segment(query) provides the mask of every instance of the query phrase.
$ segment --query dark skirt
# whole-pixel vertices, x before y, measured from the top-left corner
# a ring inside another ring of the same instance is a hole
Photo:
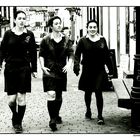
[[[98,70],[95,66],[94,68],[92,67],[87,66],[83,66],[82,70],[82,74],[81,74],[78,87],[80,89],[78,90],[89,91],[95,92],[94,91],[98,90],[102,91],[103,87],[103,83],[105,76],[106,78],[106,73],[104,68],[99,68]]]
[[[56,91],[66,91],[67,90],[66,85],[67,87],[67,75],[68,74],[64,73],[60,76],[62,77],[58,77],[54,75],[52,77],[46,76],[48,75],[43,74],[43,86],[44,92],[51,91],[51,90]]]
[[[5,92],[7,92],[9,94],[14,94],[12,93],[16,94],[18,92],[22,93],[31,92],[31,71],[30,66],[26,65],[26,66],[13,67],[9,65],[6,65],[5,68],[4,72],[5,82]]]

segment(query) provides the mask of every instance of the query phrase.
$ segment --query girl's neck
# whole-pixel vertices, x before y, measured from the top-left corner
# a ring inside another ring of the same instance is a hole
[[[89,34],[89,37],[92,38],[96,38],[98,36],[97,33],[93,35]]]
[[[100,40],[100,38],[99,34],[94,34],[96,35],[89,35],[89,39],[94,42]]]
[[[54,32],[53,30],[52,34],[53,33],[54,38],[58,38],[62,36],[61,35],[60,32]]]
[[[24,27],[21,27],[15,26],[15,30],[18,32],[23,32],[24,31]]]
[[[22,28],[15,26],[13,30],[16,35],[21,35],[24,31],[24,27],[20,27]]]
[[[58,43],[62,40],[62,36],[61,36],[60,32],[53,32],[55,31],[52,32],[54,41]]]

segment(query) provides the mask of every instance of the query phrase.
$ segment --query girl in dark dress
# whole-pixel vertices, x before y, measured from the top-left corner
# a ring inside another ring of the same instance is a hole
[[[67,81],[67,72],[71,65],[73,59],[73,55],[72,42],[65,36],[61,33],[62,28],[61,24],[61,20],[60,17],[56,16],[54,16],[48,21],[48,25],[52,30],[52,32],[50,34],[43,38],[43,39],[40,45],[39,57],[41,66],[43,73],[43,82],[44,92],[47,93],[47,105],[50,118],[50,120],[49,125],[52,130],[53,131],[57,130],[57,128],[56,124],[58,123],[62,123],[62,119],[59,115],[59,113],[62,103],[62,91],[66,91]]]
[[[103,104],[102,89],[103,81],[105,74],[105,64],[106,64],[109,70],[109,73],[111,76],[112,72],[111,61],[109,57],[109,53],[105,38],[99,34],[97,33],[98,27],[97,22],[94,20],[92,20],[87,23],[87,35],[81,38],[78,43],[77,46],[75,53],[74,72],[77,76],[79,75],[80,67],[80,61],[83,66],[82,69],[82,73],[79,82],[79,87],[78,85],[79,90],[81,90],[85,92],[85,102],[87,111],[86,112],[85,116],[87,119],[91,119],[91,110],[90,106],[91,102],[91,98],[92,92],[95,92],[97,109],[98,111],[98,124],[104,124],[104,120],[102,116]],[[81,59],[81,54],[82,56],[82,62]]]
[[[14,128],[16,133],[18,133],[22,132],[22,122],[24,115],[26,107],[26,92],[31,92],[31,72],[34,77],[36,77],[37,67],[37,57],[36,46],[34,37],[33,33],[25,28],[26,16],[25,12],[21,11],[17,11],[14,18],[15,18],[15,22],[16,26],[12,29],[9,30],[5,32],[0,48],[0,65],[2,68],[2,62],[5,61],[5,68],[4,72],[5,82],[5,93],[6,91],[8,96],[9,102],[9,106],[12,112],[12,124]]]

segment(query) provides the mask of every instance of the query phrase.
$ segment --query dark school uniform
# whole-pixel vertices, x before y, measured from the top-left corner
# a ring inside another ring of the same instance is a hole
[[[51,39],[51,33],[44,38],[43,39],[40,45],[39,57],[40,56],[44,58],[44,66],[50,69],[51,76],[45,75],[43,72],[43,84],[44,92],[51,91],[51,90],[56,91],[66,91],[67,79],[67,73],[63,73],[62,70],[62,69],[66,64],[67,58],[73,58],[73,51],[71,39],[70,41],[66,36],[62,36],[62,40],[60,42],[56,43],[52,37]]]
[[[1,66],[3,61],[7,62],[5,64],[4,76],[5,78],[5,92],[12,93],[21,92],[19,93],[31,92],[31,72],[37,72],[37,54],[35,40],[34,35],[31,31],[27,30],[20,35],[16,35],[13,30],[9,29],[11,30],[6,31],[4,35],[3,39],[1,43],[0,50],[0,64]]]
[[[80,62],[82,65],[82,71],[79,82],[78,88],[81,90],[85,91],[89,91],[102,90],[103,85],[103,81],[105,77],[106,74],[105,69],[105,64],[106,64],[109,70],[110,74],[112,73],[111,61],[109,57],[109,53],[105,38],[104,37],[100,37],[100,39],[94,42],[89,39],[89,38],[85,36],[81,38],[78,43],[77,46],[75,54],[75,58],[74,69],[80,67]],[[82,56],[82,61],[81,58],[81,54]]]

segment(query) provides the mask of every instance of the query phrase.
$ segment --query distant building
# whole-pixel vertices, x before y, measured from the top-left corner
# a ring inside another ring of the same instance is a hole
[[[11,12],[11,8],[9,7],[4,7],[0,6],[0,38],[1,38],[6,30],[10,28],[10,22],[11,18],[10,14]],[[12,12],[13,14],[13,9]]]

